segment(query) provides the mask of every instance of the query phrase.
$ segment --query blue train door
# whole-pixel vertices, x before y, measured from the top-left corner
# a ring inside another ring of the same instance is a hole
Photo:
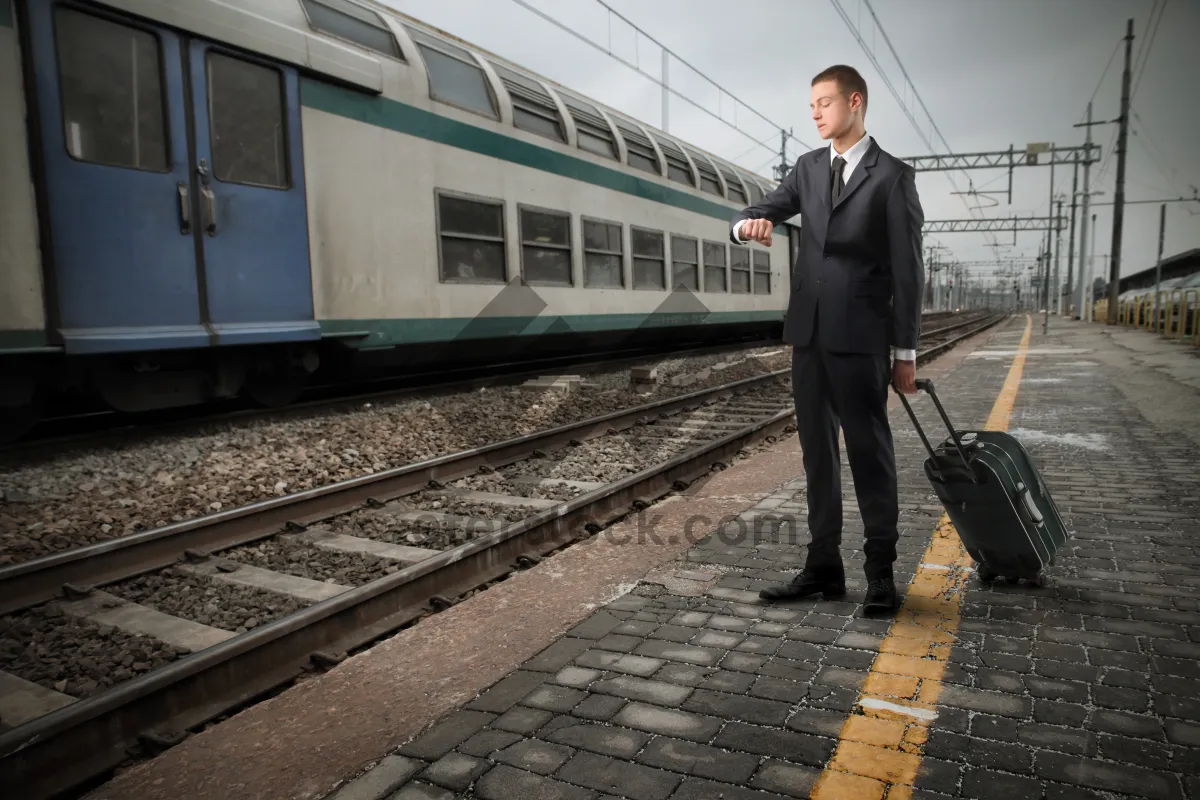
[[[238,53],[162,27],[67,0],[28,3],[43,145],[45,186],[50,216],[54,291],[57,301],[57,325],[68,352],[92,353],[318,340],[312,299],[297,74],[292,68]]]
[[[192,210],[181,38],[169,31],[63,3],[35,2],[26,4],[34,60],[52,253],[56,322],[67,352],[86,353],[206,346],[211,338],[203,323]]]
[[[301,137],[298,75],[294,69],[232,51],[209,42],[194,40],[189,45],[190,82],[193,101],[201,244],[209,318],[218,344],[246,344],[320,339],[319,327],[314,320]]]

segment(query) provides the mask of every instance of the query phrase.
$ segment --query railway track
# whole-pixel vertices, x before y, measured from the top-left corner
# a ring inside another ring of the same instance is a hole
[[[112,438],[175,432],[207,425],[304,412],[374,401],[391,400],[432,391],[445,392],[471,390],[484,386],[511,385],[556,369],[580,370],[610,368],[650,358],[683,358],[700,355],[716,355],[758,346],[772,346],[779,342],[760,340],[739,340],[722,344],[674,351],[657,348],[637,348],[626,353],[611,353],[599,358],[559,357],[527,362],[489,365],[485,368],[471,368],[356,381],[344,384],[315,385],[305,390],[300,401],[277,408],[250,406],[247,400],[236,400],[213,404],[216,409],[189,407],[130,415],[106,409],[53,416],[40,421],[22,438],[9,442],[0,441],[0,458],[11,459],[27,454],[39,454],[84,444],[99,445]],[[924,323],[938,322],[956,316],[956,312],[929,312],[922,317]]]
[[[421,617],[449,606],[459,597],[532,564],[685,486],[793,425],[789,371],[785,369],[482,447],[120,538],[0,569],[0,614],[38,614],[100,641],[53,690],[0,672],[0,724],[12,727],[0,734],[0,782],[30,800],[58,795],[101,777],[125,760],[173,746],[191,730],[315,671],[320,671]],[[961,321],[925,331],[920,364],[1005,318],[999,315]],[[77,698],[64,691],[73,680],[95,691]],[[109,688],[99,687],[96,676],[121,679]],[[236,599],[221,607],[222,592],[238,592]],[[104,647],[122,656],[104,664]]]

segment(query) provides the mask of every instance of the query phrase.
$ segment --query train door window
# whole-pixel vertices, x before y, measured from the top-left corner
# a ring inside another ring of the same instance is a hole
[[[492,66],[508,91],[512,101],[514,127],[561,142],[567,142],[565,131],[560,118],[558,107],[550,96],[538,82],[491,61]]]
[[[438,192],[437,204],[441,276],[444,281],[467,282],[503,283],[507,276],[504,229],[504,211],[502,202],[465,198]]]
[[[672,235],[671,240],[672,280],[672,288],[684,287],[699,292],[699,271],[698,244],[696,239]]]
[[[431,98],[495,120],[501,119],[485,74],[467,50],[448,43],[406,25],[408,32],[422,53],[429,77]]]
[[[696,166],[700,175],[700,187],[702,191],[721,197],[724,197],[716,171],[707,158],[692,150],[687,150]]]
[[[528,283],[563,285],[573,285],[572,272],[571,217],[567,214],[523,208],[519,208],[523,276]]]
[[[707,241],[703,242],[704,277],[704,292],[719,292],[723,293],[727,291],[727,279],[726,244]]]
[[[70,155],[80,161],[159,172],[167,171],[169,165],[167,133],[160,47],[157,37],[149,32],[110,21],[66,7],[55,9],[55,17],[65,141]]]
[[[623,246],[621,225],[602,221],[582,219],[584,249],[584,285],[588,287],[623,288]]]
[[[627,163],[631,166],[656,175],[661,175],[658,159],[652,144],[646,135],[630,123],[618,119],[617,125],[626,144],[627,154]]]
[[[730,171],[722,170],[728,189],[728,199],[738,202],[744,205],[747,205],[747,196],[739,178]]]
[[[287,155],[284,89],[281,75],[278,70],[252,63],[210,50],[206,60],[212,145],[213,171],[216,178],[226,182],[286,189],[289,184]]]
[[[607,122],[593,106],[564,93],[560,94],[576,125],[578,144],[580,149],[615,160],[618,156],[618,150],[615,139]]]
[[[302,0],[302,4],[312,27],[321,32],[350,41],[379,53],[402,60],[403,56],[393,35],[377,13],[346,0]]]
[[[654,232],[631,227],[633,263],[633,288],[638,289],[650,288],[666,289],[665,270],[664,235],[660,232]]]
[[[736,293],[751,293],[751,250],[747,247],[731,245],[730,250],[731,280],[731,292]]]
[[[760,294],[771,294],[770,268],[770,252],[756,249],[753,253],[753,293]]]

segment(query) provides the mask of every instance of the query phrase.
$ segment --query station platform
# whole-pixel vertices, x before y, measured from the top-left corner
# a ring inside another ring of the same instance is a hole
[[[861,531],[850,472],[843,465],[847,598],[764,602],[758,589],[790,578],[803,562],[807,530],[799,445],[794,435],[630,519],[414,626],[327,672],[212,727],[91,792],[95,800],[234,797],[244,800],[588,799],[675,800],[985,798],[1061,800],[1200,797],[1200,355],[1200,351],[1137,331],[1073,322],[1020,315],[958,347],[923,370],[958,427],[1007,430],[1020,438],[1039,465],[1073,536],[1042,586],[979,583],[921,468],[926,453],[895,396],[891,415],[901,493],[901,535],[895,572],[903,607],[893,616],[864,618]],[[940,421],[927,397],[912,402],[930,432],[941,437]]]

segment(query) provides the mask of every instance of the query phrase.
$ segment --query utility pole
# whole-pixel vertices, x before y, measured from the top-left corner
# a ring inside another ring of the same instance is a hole
[[[1078,162],[1075,163],[1073,178],[1068,260],[1067,293],[1067,308],[1065,313],[1074,317],[1070,307],[1073,299],[1075,285],[1074,280],[1075,276],[1074,265],[1077,200]]]
[[[1087,322],[1094,322],[1094,312],[1096,301],[1094,295],[1092,262],[1095,257],[1095,239],[1097,227],[1096,224],[1096,213],[1091,214],[1091,230],[1092,238],[1089,245],[1087,276],[1088,285],[1087,290],[1091,296],[1088,305],[1088,313]]]
[[[1054,179],[1055,171],[1055,164],[1051,158],[1049,188],[1049,214],[1052,220],[1047,229],[1046,238],[1046,261],[1044,277],[1044,290],[1043,299],[1045,311],[1045,316],[1043,328],[1043,334],[1048,333],[1048,317],[1052,303],[1049,291],[1050,270],[1053,247],[1053,230],[1058,223],[1054,218],[1055,210]]]
[[[1064,312],[1063,306],[1064,300],[1064,295],[1060,276],[1061,246],[1061,239],[1062,225],[1058,224],[1056,228],[1056,239],[1054,257],[1054,295],[1056,302],[1056,312],[1060,317]],[[1063,202],[1061,198],[1058,201],[1058,218],[1061,219]]]
[[[1158,253],[1155,272],[1156,278],[1154,302],[1154,314],[1152,318],[1154,323],[1156,334],[1159,329],[1159,322],[1161,309],[1160,302],[1161,280],[1161,265],[1164,246],[1166,205],[1164,202],[1160,207],[1160,226],[1158,244]]]
[[[776,179],[781,182],[787,175],[790,168],[788,164],[786,153],[787,141],[791,131],[781,129],[781,134],[780,163],[776,168]]]
[[[1044,264],[1042,272],[1042,295],[1044,315],[1043,324],[1043,335],[1048,334],[1048,320],[1050,305],[1049,295],[1050,263],[1052,241],[1051,237],[1051,233],[1048,229],[1046,235],[1046,240],[1043,253],[1044,260]]]
[[[1130,18],[1127,22],[1127,32],[1125,38],[1125,61],[1122,83],[1121,109],[1119,119],[1119,130],[1116,148],[1117,164],[1111,251],[1110,255],[1107,324],[1112,325],[1117,323],[1118,304],[1116,300],[1119,293],[1120,270],[1125,189],[1125,171],[1129,116],[1132,48],[1134,19]]]
[[[1084,275],[1086,270],[1086,279],[1090,284],[1091,278],[1091,271],[1089,257],[1086,253],[1089,205],[1090,199],[1089,184],[1090,162],[1085,161],[1083,173],[1083,188],[1082,215],[1080,223],[1080,284],[1078,296],[1082,321],[1091,321],[1091,309],[1092,303],[1088,303],[1088,310],[1085,317],[1084,312],[1084,305],[1091,290],[1090,285],[1085,285]],[[1092,121],[1092,104],[1090,100],[1087,107],[1086,138],[1085,147],[1089,148],[1090,153]]]

